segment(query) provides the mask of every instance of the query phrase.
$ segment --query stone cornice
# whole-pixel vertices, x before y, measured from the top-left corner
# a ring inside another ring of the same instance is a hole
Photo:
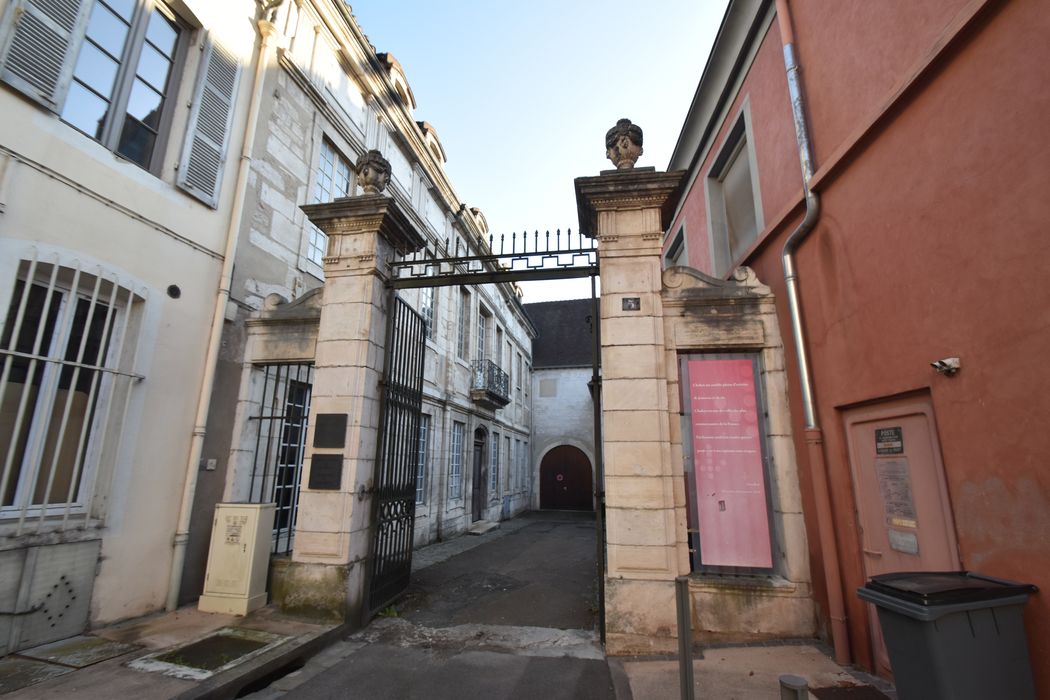
[[[306,205],[300,207],[311,221],[328,235],[377,232],[401,255],[414,252],[425,246],[425,239],[412,224],[397,201],[382,194],[367,194],[353,197],[341,198],[329,203]]]
[[[639,169],[634,170],[608,171],[598,176],[576,178],[574,182],[576,191],[577,206],[581,233],[593,239],[597,234],[598,212],[659,208],[661,215],[661,228],[666,229],[671,222],[671,216],[680,194],[686,171],[661,172]]]

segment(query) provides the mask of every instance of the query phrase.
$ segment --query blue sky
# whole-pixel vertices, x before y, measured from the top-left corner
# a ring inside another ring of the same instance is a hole
[[[391,52],[403,66],[417,102],[416,119],[428,121],[436,130],[448,157],[446,169],[459,196],[466,205],[481,207],[494,234],[536,230],[578,228],[573,179],[613,167],[604,154],[604,134],[619,118],[627,117],[644,129],[644,152],[637,165],[665,169],[725,9],[726,0],[651,0],[647,2],[560,0],[521,2],[450,0],[446,2],[371,0],[351,3],[354,15],[378,52]],[[589,283],[583,280],[525,285],[525,302],[589,296]]]

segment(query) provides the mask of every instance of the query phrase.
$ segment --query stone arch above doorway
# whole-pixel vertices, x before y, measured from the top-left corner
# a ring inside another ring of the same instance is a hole
[[[548,451],[544,456],[540,465],[540,508],[556,510],[578,510],[589,511],[593,510],[593,477],[591,461],[583,451],[573,445],[560,445]]]

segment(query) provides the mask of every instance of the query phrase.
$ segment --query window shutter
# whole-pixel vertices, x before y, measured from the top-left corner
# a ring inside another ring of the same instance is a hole
[[[217,207],[223,169],[229,137],[239,76],[239,64],[235,57],[215,42],[208,42],[204,50],[197,88],[189,120],[183,154],[179,166],[178,185],[192,195],[213,208]]]
[[[12,26],[2,46],[2,63],[0,78],[34,100],[55,111],[68,85],[76,55],[76,49],[83,34],[90,4],[87,0],[13,0],[3,24]]]

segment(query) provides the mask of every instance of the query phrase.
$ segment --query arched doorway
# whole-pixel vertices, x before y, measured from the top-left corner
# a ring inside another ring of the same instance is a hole
[[[590,461],[584,452],[577,448],[569,445],[562,445],[552,449],[543,457],[540,467],[540,509],[573,510],[593,511],[593,481]]]

